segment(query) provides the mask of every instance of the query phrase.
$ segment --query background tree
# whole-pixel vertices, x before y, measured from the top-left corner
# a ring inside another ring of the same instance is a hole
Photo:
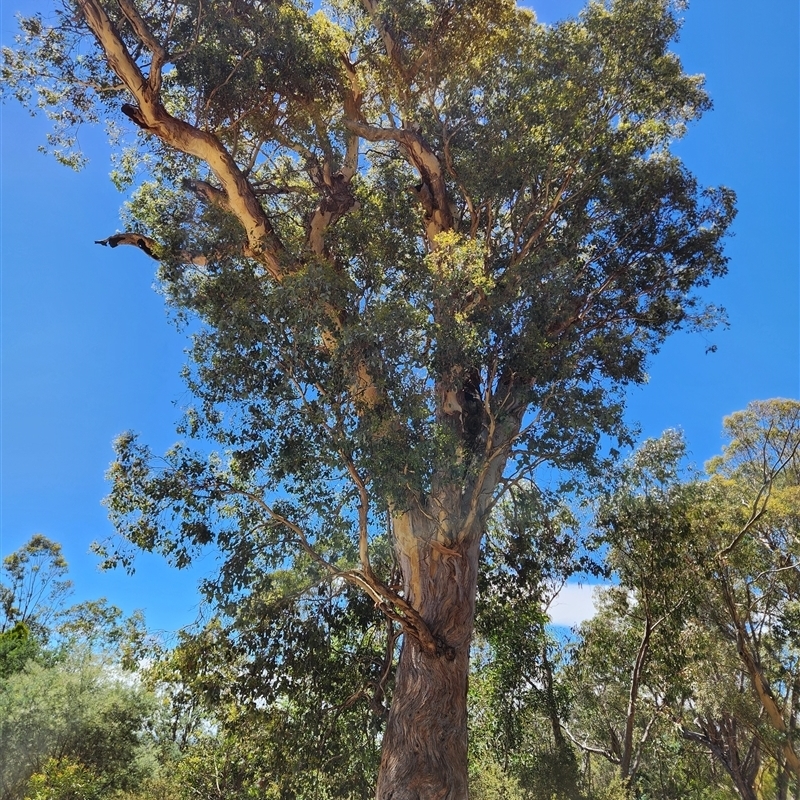
[[[753,756],[773,759],[775,797],[786,798],[792,784],[800,792],[800,754],[796,733],[800,717],[800,692],[797,677],[800,671],[797,610],[800,605],[800,540],[798,536],[798,516],[800,489],[800,403],[794,400],[758,401],[725,419],[725,429],[730,441],[722,455],[709,463],[710,478],[708,497],[700,527],[705,537],[711,573],[704,611],[735,655],[756,711],[750,715],[760,720],[743,725],[753,739]]]
[[[25,19],[20,49],[5,53],[3,86],[25,102],[35,91],[55,121],[54,146],[61,159],[76,163],[68,128],[122,115],[136,125],[139,157],[123,156],[118,181],[132,181],[140,165],[150,174],[130,200],[126,230],[99,243],[133,245],[160,261],[159,276],[169,303],[198,322],[187,379],[199,402],[187,415],[183,433],[211,441],[217,452],[178,445],[160,461],[130,433],[118,438],[109,508],[122,538],[184,564],[210,543],[222,557],[216,595],[227,610],[260,585],[261,576],[291,561],[311,587],[321,570],[365,592],[403,636],[378,782],[379,798],[464,797],[467,791],[466,688],[481,542],[491,510],[505,490],[544,464],[563,470],[596,470],[603,436],[623,438],[621,388],[644,379],[644,361],[673,330],[708,324],[717,314],[699,304],[692,291],[726,270],[720,244],[734,213],[730,191],[702,189],[668,148],[709,105],[700,78],[685,75],[669,46],[679,27],[677,7],[667,0],[626,0],[590,5],[580,17],[548,29],[508,0],[463,3],[337,1],[318,14],[290,2],[155,2],[79,0],[60,9],[54,22]],[[131,562],[124,549],[108,559]]]
[[[70,606],[65,605],[71,583],[67,578],[68,568],[59,544],[38,534],[4,561],[10,582],[2,584],[4,598],[13,600],[5,606],[16,623],[0,634],[0,796],[5,800],[21,800],[24,796],[57,800],[85,800],[139,788],[156,770],[154,740],[146,734],[146,724],[152,714],[153,697],[140,686],[132,673],[125,673],[120,656],[133,651],[126,643],[142,634],[139,615],[125,621],[120,611],[102,600]]]
[[[342,610],[342,594],[352,590],[343,584],[337,591],[323,580],[311,600],[304,591],[289,592],[287,585],[294,577],[284,574],[284,584],[258,596],[259,625],[249,625],[241,632],[214,619],[194,634],[183,633],[176,647],[161,654],[144,673],[144,680],[168,706],[159,726],[161,740],[171,742],[180,762],[179,786],[194,796],[213,797],[239,793],[253,786],[270,798],[310,797],[367,798],[373,795],[378,765],[380,725],[387,712],[382,702],[391,686],[387,684],[396,638],[386,644],[381,636],[387,624],[365,597],[357,598]],[[213,773],[200,768],[205,762],[214,764]]]
[[[574,748],[564,732],[563,723],[569,712],[570,697],[556,677],[563,666],[563,645],[548,627],[548,609],[567,580],[577,574],[601,574],[602,568],[590,552],[578,518],[567,506],[563,496],[549,494],[525,482],[513,488],[495,510],[484,541],[479,581],[476,625],[478,644],[471,682],[470,696],[474,720],[471,729],[472,768],[483,787],[489,777],[500,787],[504,781],[513,787],[514,797],[578,798],[581,773]],[[487,786],[482,794],[492,796]]]
[[[669,703],[675,691],[670,679],[683,668],[683,655],[672,646],[695,602],[695,589],[691,574],[684,567],[692,530],[686,509],[690,508],[695,487],[679,482],[679,467],[686,448],[676,432],[668,432],[660,439],[646,442],[622,469],[617,489],[602,501],[595,521],[599,538],[608,548],[606,564],[620,585],[604,591],[600,613],[581,628],[582,642],[572,665],[585,696],[577,705],[591,716],[584,719],[582,736],[572,739],[588,752],[600,753],[618,766],[622,781],[634,783],[644,750],[665,704]],[[591,744],[600,735],[603,745]],[[598,694],[598,684],[606,688]]]
[[[42,637],[54,621],[55,616],[72,590],[72,582],[65,577],[68,568],[60,545],[41,534],[34,534],[24,546],[3,559],[3,581],[0,585],[0,633],[5,633],[20,624]]]
[[[599,614],[582,627],[572,662],[561,675],[573,689],[569,727],[578,746],[620,765],[630,764],[627,775],[633,789],[645,796],[713,796],[714,789],[750,800],[763,797],[787,798],[798,791],[795,735],[798,718],[795,687],[798,664],[793,618],[797,595],[797,499],[798,405],[796,401],[777,400],[754,403],[724,421],[730,440],[722,455],[708,463],[708,481],[681,478],[682,443],[673,433],[642,447],[621,487],[602,505],[598,519],[619,586],[606,591]],[[687,763],[696,758],[676,737],[705,750],[716,763],[699,784],[686,769],[664,772],[669,753]],[[633,759],[624,756],[630,745]]]
[[[33,775],[40,775],[39,784],[62,780],[64,771],[73,772],[76,767],[106,794],[114,790],[129,790],[138,787],[155,767],[146,742],[142,740],[141,733],[149,713],[149,697],[135,688],[114,680],[92,659],[81,653],[75,653],[48,667],[31,661],[26,669],[7,678],[0,693],[0,734],[3,744],[0,766],[3,800],[22,798]]]
[[[37,657],[40,653],[40,645],[26,624],[18,621],[14,626],[0,633],[0,679],[5,678],[12,674],[21,670],[27,662]]]

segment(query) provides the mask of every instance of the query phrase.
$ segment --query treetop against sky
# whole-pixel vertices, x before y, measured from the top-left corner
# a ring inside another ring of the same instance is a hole
[[[53,125],[46,149],[67,167],[86,163],[80,131],[104,125],[112,136],[115,186],[128,194],[121,231],[94,238],[94,244],[129,249],[157,263],[157,284],[176,320],[191,332],[177,444],[156,448],[131,428],[115,437],[106,506],[116,534],[96,545],[106,567],[135,565],[138,551],[158,554],[179,570],[212,555],[217,564],[200,586],[226,638],[260,664],[294,653],[290,624],[270,624],[288,601],[337,592],[333,622],[368,635],[381,648],[393,678],[389,706],[384,706],[386,670],[367,693],[386,713],[376,791],[379,800],[462,800],[468,789],[467,690],[479,579],[499,558],[509,566],[530,547],[544,560],[542,576],[572,577],[584,568],[574,556],[562,564],[558,553],[575,547],[566,499],[610,475],[622,450],[634,446],[639,425],[625,414],[629,393],[647,384],[651,360],[679,331],[711,336],[726,320],[714,293],[732,258],[725,248],[737,210],[735,192],[723,177],[695,174],[679,143],[712,107],[704,75],[688,71],[674,49],[686,4],[664,0],[620,0],[590,4],[575,17],[548,26],[510,0],[471,2],[341,0],[320,13],[290,2],[155,2],[76,0],[48,16],[23,17],[16,49],[3,49],[3,96],[44,111]],[[492,539],[497,509],[530,509],[506,538]],[[310,619],[301,603],[294,622]]]

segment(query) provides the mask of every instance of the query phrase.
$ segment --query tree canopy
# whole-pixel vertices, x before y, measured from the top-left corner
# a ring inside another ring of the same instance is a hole
[[[708,462],[706,480],[680,474],[685,445],[674,431],[640,448],[617,491],[610,493],[597,520],[609,547],[608,561],[620,583],[605,592],[598,616],[583,625],[568,679],[577,692],[567,729],[585,751],[604,756],[641,792],[660,796],[689,796],[688,777],[666,768],[667,753],[699,746],[711,756],[712,769],[693,791],[706,790],[709,782],[724,783],[713,771],[724,772],[736,796],[748,800],[764,797],[789,798],[800,786],[796,731],[800,712],[797,636],[794,620],[798,599],[797,483],[800,452],[800,403],[792,399],[755,402],[724,420],[729,442],[722,454]]]
[[[735,212],[732,191],[702,187],[669,148],[710,105],[701,77],[686,75],[670,46],[680,28],[680,3],[654,0],[591,2],[579,17],[548,28],[509,0],[471,2],[336,0],[317,11],[298,2],[159,0],[146,6],[132,1],[77,0],[23,21],[19,48],[4,51],[3,92],[43,106],[55,124],[50,146],[66,163],[80,164],[71,130],[106,119],[120,136],[115,180],[132,191],[125,212],[126,229],[98,243],[136,246],[159,263],[158,276],[168,303],[195,326],[187,381],[197,400],[186,412],[181,442],[159,459],[130,432],[117,439],[109,511],[121,538],[184,565],[209,544],[220,554],[220,574],[205,587],[237,635],[258,629],[288,563],[298,598],[327,582],[337,589],[341,614],[354,597],[342,585],[363,591],[390,623],[375,641],[390,654],[400,632],[403,646],[383,746],[379,797],[463,797],[466,792],[466,684],[481,542],[490,514],[503,494],[545,465],[561,474],[598,473],[608,438],[630,441],[622,419],[624,386],[645,380],[645,361],[677,328],[713,325],[719,313],[698,300],[697,290],[725,272],[722,241]],[[106,549],[109,563],[131,563],[131,553],[117,544]]]

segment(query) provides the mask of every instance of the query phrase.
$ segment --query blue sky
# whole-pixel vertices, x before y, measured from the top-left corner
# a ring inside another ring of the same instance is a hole
[[[186,339],[169,323],[162,300],[153,289],[153,262],[131,247],[111,251],[92,243],[116,231],[122,198],[108,181],[108,153],[102,130],[81,130],[80,141],[91,162],[78,174],[37,152],[48,126],[11,103],[0,108],[0,286],[2,290],[0,496],[0,551],[6,556],[38,531],[62,543],[76,586],[76,600],[104,596],[127,611],[142,607],[153,628],[172,629],[193,621],[196,612],[195,575],[170,570],[157,556],[141,557],[134,577],[119,572],[100,573],[88,545],[112,533],[101,500],[107,490],[103,475],[112,458],[111,439],[123,430],[134,429],[158,452],[175,441],[174,425],[189,398],[179,376]],[[630,393],[629,420],[640,422],[644,436],[656,436],[670,426],[684,429],[694,461],[700,465],[722,447],[721,418],[757,398],[800,397],[800,294],[798,244],[798,7],[796,0],[776,0],[756,6],[742,0],[697,0],[688,10],[677,50],[687,71],[704,74],[715,106],[675,149],[704,184],[732,186],[739,195],[739,215],[727,246],[731,274],[708,289],[706,298],[727,308],[731,327],[705,336],[680,334],[650,363],[651,383]],[[1,0],[0,41],[10,45],[14,34],[14,14],[47,7],[29,0]],[[577,12],[583,4],[572,0],[528,3],[546,23]],[[717,353],[705,354],[710,343],[717,345]]]

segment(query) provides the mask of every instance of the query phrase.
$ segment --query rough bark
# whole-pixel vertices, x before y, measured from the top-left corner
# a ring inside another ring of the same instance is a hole
[[[521,422],[521,414],[509,414],[501,425],[484,421],[486,428],[484,457],[481,464],[462,485],[449,484],[437,486],[424,506],[395,514],[393,522],[394,548],[403,578],[403,595],[420,616],[435,643],[434,649],[409,632],[405,634],[397,670],[395,688],[383,744],[376,799],[381,800],[466,800],[468,794],[467,743],[467,689],[470,645],[474,624],[480,542],[508,453]]]
[[[422,519],[416,518],[413,538],[397,536],[397,548],[406,581],[407,592],[436,639],[437,651],[431,654],[413,637],[405,636],[399,661],[395,687],[383,745],[377,795],[378,800],[463,800],[468,796],[467,777],[467,682],[470,644],[474,619],[479,547],[479,536],[472,536],[466,541],[448,546],[438,543],[435,523],[427,521],[427,537]],[[406,520],[398,520],[396,527],[408,527]]]

